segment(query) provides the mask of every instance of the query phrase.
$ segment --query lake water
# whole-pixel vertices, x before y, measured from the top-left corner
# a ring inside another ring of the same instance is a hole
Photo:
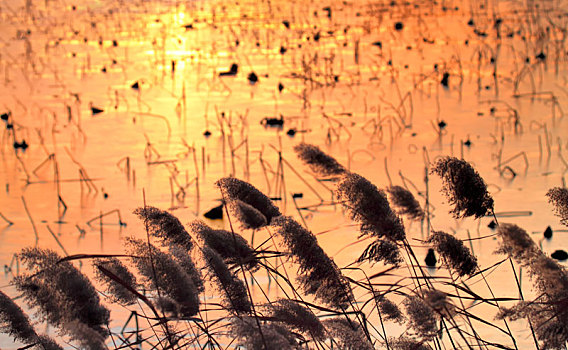
[[[143,225],[131,212],[146,204],[169,210],[186,224],[218,204],[221,197],[214,182],[229,174],[248,181],[277,201],[282,211],[301,220],[291,194],[303,193],[296,206],[314,208],[300,211],[323,248],[342,268],[355,260],[367,243],[357,243],[358,232],[338,206],[316,206],[332,199],[333,183],[318,181],[298,159],[291,148],[302,141],[315,144],[353,171],[363,175],[379,187],[405,184],[424,205],[424,169],[439,156],[452,155],[470,161],[489,185],[499,222],[514,222],[531,233],[546,253],[568,248],[565,231],[544,195],[552,187],[565,186],[568,126],[564,113],[568,103],[566,30],[568,26],[567,5],[564,1],[296,1],[67,1],[23,2],[7,0],[0,5],[0,113],[10,113],[9,119],[0,123],[0,212],[10,223],[0,219],[0,263],[13,267],[0,277],[3,291],[14,297],[18,292],[8,283],[17,269],[12,256],[24,247],[38,245],[65,254],[123,253],[121,238],[128,236],[146,237]],[[431,175],[428,184],[432,227],[464,238],[491,235],[490,218],[454,220],[440,190],[441,180]],[[498,267],[488,279],[500,296],[517,297],[510,266]],[[468,242],[482,266],[490,266],[503,258],[494,254],[495,240],[491,238]],[[407,222],[407,233],[421,260],[426,254],[424,225]],[[533,346],[529,331],[521,322],[514,327],[521,348]],[[113,327],[120,327],[129,313],[120,308],[112,308]],[[484,329],[479,332],[488,339],[507,342],[507,338]],[[17,348],[9,337],[1,337],[0,346],[5,349]],[[541,234],[549,224],[554,231],[553,239],[543,240]],[[234,64],[239,65],[236,75],[219,76]],[[229,228],[225,220],[208,221],[212,226]],[[384,267],[362,265],[372,273]],[[93,272],[87,262],[81,267],[88,275]],[[523,285],[530,297],[530,284],[526,278]],[[282,126],[269,124],[282,118]],[[253,71],[258,81],[249,81]]]

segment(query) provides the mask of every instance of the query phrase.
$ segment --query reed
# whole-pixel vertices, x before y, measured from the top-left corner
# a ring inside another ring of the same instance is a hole
[[[468,162],[452,157],[443,157],[436,162],[431,168],[431,172],[440,176],[443,181],[443,185],[442,190],[454,208],[450,211],[454,217],[459,218],[472,216],[479,218],[488,214],[493,214],[493,210],[494,202],[487,190],[487,186],[482,178]]]

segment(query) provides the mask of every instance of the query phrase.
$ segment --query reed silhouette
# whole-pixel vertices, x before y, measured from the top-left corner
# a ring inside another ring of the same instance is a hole
[[[424,271],[413,245],[406,239],[405,224],[398,215],[404,215],[410,222],[423,219],[427,215],[410,192],[405,188],[391,185],[382,190],[361,175],[353,173],[314,146],[302,143],[297,149],[299,156],[318,176],[334,178],[335,194],[347,217],[357,224],[360,232],[349,239],[358,244],[357,237],[372,240],[353,262],[341,269],[322,248],[315,235],[292,217],[283,215],[270,198],[248,182],[234,178],[224,178],[216,182],[224,201],[230,230],[212,228],[200,219],[184,224],[172,213],[148,205],[134,211],[146,228],[146,240],[129,237],[123,239],[127,255],[80,254],[63,257],[48,249],[26,248],[17,255],[25,272],[14,277],[12,282],[25,304],[35,311],[37,319],[55,326],[60,334],[80,348],[99,349],[139,346],[165,349],[203,347],[221,350],[226,342],[249,349],[409,349],[474,348],[517,348],[514,334],[506,322],[504,330],[484,313],[480,314],[466,302],[482,303],[494,309],[493,316],[500,320],[528,320],[538,348],[563,349],[568,339],[568,274],[565,268],[544,253],[525,231],[516,225],[506,223],[496,224],[499,247],[498,252],[527,270],[537,293],[532,300],[494,294],[477,259],[463,241],[451,234],[435,230],[420,244],[429,248],[428,266],[434,266],[439,255],[439,272]],[[452,213],[457,217],[493,215],[493,203],[483,180],[467,162],[448,157],[438,161],[431,170],[444,180],[442,190],[454,205]],[[61,349],[51,338],[37,334],[28,317],[12,298],[0,292],[0,325],[2,330],[29,347]],[[124,308],[132,314],[120,332],[110,329],[110,311],[102,304],[101,295],[105,302]],[[234,229],[233,222],[249,233],[263,231],[268,237],[256,248]],[[480,326],[506,334],[512,341],[500,343],[481,335]],[[77,260],[89,261],[94,269],[93,283],[72,264]],[[476,284],[467,281],[479,277],[491,292],[491,297],[483,297]],[[557,207],[563,197],[562,189],[554,189],[548,195]],[[269,285],[257,283],[264,274],[268,275]],[[126,331],[130,321],[135,320],[135,329]],[[359,267],[369,262],[374,263],[368,270]],[[514,272],[518,288],[523,291],[518,276]],[[396,210],[390,209],[389,198]]]

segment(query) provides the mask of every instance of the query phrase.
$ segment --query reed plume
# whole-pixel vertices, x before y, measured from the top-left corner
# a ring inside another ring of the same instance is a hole
[[[455,306],[449,299],[447,294],[441,291],[434,289],[428,289],[423,292],[422,298],[426,304],[440,316],[450,319],[456,314],[456,310]]]
[[[425,214],[419,203],[411,192],[403,187],[395,185],[391,186],[388,186],[386,190],[388,192],[390,200],[395,210],[398,215],[403,215],[407,216],[410,220],[421,220],[424,218]]]
[[[224,198],[228,202],[234,200],[240,200],[258,210],[266,219],[269,224],[273,218],[281,215],[279,210],[267,196],[250,184],[244,181],[230,177],[226,177],[217,181],[216,184],[219,187]]]
[[[428,340],[436,337],[439,331],[437,324],[439,320],[439,315],[437,315],[433,308],[428,305],[423,299],[417,296],[408,296],[404,301],[404,303],[409,322],[409,327],[415,331],[417,335],[421,337],[425,340]]]
[[[514,224],[503,223],[499,225],[497,232],[500,242],[497,252],[499,253],[503,253],[516,260],[520,264],[524,266],[529,266],[531,262],[538,253],[539,249],[526,231]]]
[[[423,341],[416,340],[405,336],[401,336],[398,338],[389,338],[389,346],[394,350],[432,350],[432,347]]]
[[[321,322],[311,310],[294,300],[286,299],[280,299],[275,302],[270,303],[266,305],[267,313],[273,320],[280,322],[292,330],[302,333],[307,333],[316,339],[323,339],[325,330]]]
[[[6,333],[22,343],[29,344],[35,342],[37,335],[30,322],[29,318],[17,304],[13,302],[13,300],[0,290],[0,330],[2,333]]]
[[[340,307],[345,308],[349,303],[353,301],[353,296],[349,285],[347,281],[331,258],[330,259],[318,244],[315,236],[290,217],[281,216],[274,219],[272,223],[276,228],[276,232],[282,239],[290,252],[299,265],[299,275],[297,279],[303,290],[308,294],[312,294],[319,300],[334,308]]]
[[[442,178],[443,184],[442,190],[448,199],[449,203],[455,207],[449,212],[456,218],[461,218],[473,216],[477,218],[493,213],[494,202],[487,189],[487,185],[478,173],[468,162],[452,157],[447,156],[438,160],[432,167],[431,172],[437,174]]]
[[[468,275],[473,275],[479,268],[476,257],[471,252],[463,243],[464,242],[451,235],[441,231],[433,231],[431,236],[427,241],[427,243],[431,244],[441,257],[446,265],[457,273],[461,277]]]
[[[267,225],[267,220],[265,216],[258,210],[252,206],[238,199],[227,202],[227,206],[232,215],[236,218],[240,225],[242,229],[257,229],[263,227]]]
[[[151,206],[144,207],[138,208],[133,212],[141,219],[145,222],[151,235],[159,239],[166,244],[176,244],[184,247],[188,251],[192,250],[193,244],[190,236],[181,223],[175,216],[167,212]]]
[[[245,317],[234,318],[231,323],[231,334],[238,339],[238,344],[247,349],[254,350],[258,350],[279,349],[277,350],[297,349],[298,345],[295,336],[287,329],[277,323],[270,322],[261,324],[262,336],[256,322],[253,317],[243,316]]]
[[[376,239],[375,241],[368,245],[361,255],[357,260],[357,262],[362,262],[366,260],[377,262],[383,261],[386,264],[390,264],[396,266],[398,266],[404,261],[397,244],[387,239]]]
[[[395,242],[404,240],[406,236],[403,225],[400,219],[391,209],[384,191],[380,190],[365,178],[355,173],[346,173],[339,183],[336,192],[338,198],[346,208],[352,220],[359,222],[362,235],[368,235],[380,238],[384,237]]]
[[[556,215],[561,218],[561,223],[568,226],[568,189],[564,188],[556,187],[549,190],[546,194],[549,200],[549,203],[553,203]]]
[[[54,340],[50,337],[46,335],[39,335],[36,342],[36,348],[43,350],[63,350],[63,348]]]
[[[222,257],[225,263],[232,265],[237,265],[242,264],[248,268],[253,270],[258,268],[258,261],[255,255],[255,252],[241,235],[224,230],[217,230],[210,227],[201,220],[195,220],[189,224],[189,230],[202,240],[204,244],[212,249]]]
[[[389,299],[382,295],[375,298],[378,305],[381,315],[382,321],[391,321],[399,323],[403,322],[405,318],[400,309],[396,304]]]
[[[40,316],[68,333],[72,334],[72,329],[65,328],[69,323],[78,322],[91,328],[105,338],[108,333],[107,328],[110,313],[108,309],[100,304],[98,293],[85,275],[84,275],[68,261],[61,261],[61,257],[52,250],[37,248],[26,248],[18,255],[30,273],[15,277],[13,282],[17,289],[23,293],[24,300],[32,307],[38,307]]]
[[[314,173],[320,176],[327,177],[335,177],[343,175],[346,171],[346,169],[332,157],[325,153],[317,146],[305,143],[301,143],[293,147],[299,158],[306,164],[307,164]]]
[[[179,305],[176,301],[171,298],[167,296],[161,296],[156,299],[156,306],[160,309],[162,313],[168,317],[173,318],[179,318],[180,314],[180,309]]]
[[[105,337],[104,337],[90,327],[83,323],[78,321],[72,321],[66,325],[66,328],[70,329],[72,334],[71,338],[81,345],[80,349],[91,350],[106,350],[108,349],[105,343]]]
[[[131,305],[135,303],[138,297],[131,292],[121,284],[110,278],[102,272],[96,267],[101,266],[108,270],[119,278],[123,282],[127,285],[135,289],[136,285],[137,285],[135,277],[121,261],[115,258],[107,258],[103,259],[96,259],[93,263],[95,267],[94,272],[95,279],[106,286],[106,291],[111,301],[120,303],[126,305]]]
[[[206,245],[202,250],[202,251],[206,265],[212,273],[225,301],[225,307],[231,311],[238,314],[243,313],[247,314],[251,312],[252,307],[247,290],[243,282],[236,275],[231,272],[221,257],[216,251]]]
[[[143,241],[132,238],[126,238],[126,244],[131,254],[135,256],[133,259],[134,264],[139,272],[144,278],[144,281],[148,289],[162,291],[168,296],[180,305],[180,312],[182,316],[187,317],[195,315],[199,310],[199,292],[192,279],[186,272],[170,255],[163,252],[154,246]]]
[[[373,350],[374,346],[368,340],[360,326],[356,323],[343,317],[341,318],[335,318],[324,320],[323,323],[326,329],[340,349],[351,350]]]
[[[361,262],[365,260],[373,261],[377,262],[382,261],[389,264],[398,265],[403,261],[400,251],[396,243],[404,240],[406,236],[403,224],[401,220],[390,207],[384,191],[380,190],[365,178],[355,173],[346,173],[342,178],[337,187],[336,192],[338,198],[346,209],[351,219],[360,223],[360,228],[361,236],[370,236],[375,238],[375,241],[370,244],[363,252],[357,261]]]
[[[46,350],[63,350],[53,339],[45,335],[38,335],[31,324],[29,318],[17,304],[9,297],[0,290],[0,332],[6,333],[18,341],[31,346],[36,345],[36,348]]]
[[[498,251],[507,254],[522,266],[528,268],[530,277],[534,282],[534,286],[540,293],[535,300],[529,302],[523,301],[511,308],[502,308],[497,317],[502,318],[517,319],[528,317],[532,322],[537,337],[542,343],[543,348],[550,349],[565,349],[565,345],[568,340],[568,271],[551,258],[545,255],[524,230],[514,224],[500,224],[498,234],[501,239],[500,247]]]
[[[182,268],[185,272],[191,279],[197,290],[200,293],[204,291],[204,285],[202,277],[200,271],[196,266],[188,251],[186,251],[184,247],[176,244],[172,244],[167,248],[174,259]]]

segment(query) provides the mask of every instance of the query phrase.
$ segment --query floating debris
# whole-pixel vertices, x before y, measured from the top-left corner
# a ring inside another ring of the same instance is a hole
[[[90,110],[91,108],[91,112],[93,116],[96,115],[103,113],[104,111],[103,109],[96,107],[95,107],[91,105]]]
[[[430,248],[429,248],[426,256],[424,261],[428,267],[435,267],[437,263],[437,260],[434,249]]]
[[[238,64],[234,63],[233,63],[228,71],[224,71],[219,73],[219,76],[236,76],[238,72]]]
[[[25,140],[21,141],[23,142],[19,142],[15,141],[13,145],[14,149],[22,149],[24,152],[29,146]]]
[[[256,84],[257,83],[259,79],[255,72],[250,72],[248,76],[249,83],[254,84]]]
[[[555,250],[551,255],[552,258],[561,261],[563,261],[568,259],[568,254],[566,251],[562,250]]]
[[[219,205],[215,207],[214,207],[202,215],[206,218],[214,220],[223,218],[223,208],[224,204],[223,203]]]
[[[553,231],[550,226],[547,226],[547,227],[544,232],[543,234],[544,238],[549,239],[551,239],[553,234]]]
[[[284,121],[282,114],[278,117],[266,117],[261,120],[261,124],[267,126],[283,127]]]
[[[444,72],[443,76],[440,82],[445,88],[449,87],[449,80],[450,74],[448,72]]]

